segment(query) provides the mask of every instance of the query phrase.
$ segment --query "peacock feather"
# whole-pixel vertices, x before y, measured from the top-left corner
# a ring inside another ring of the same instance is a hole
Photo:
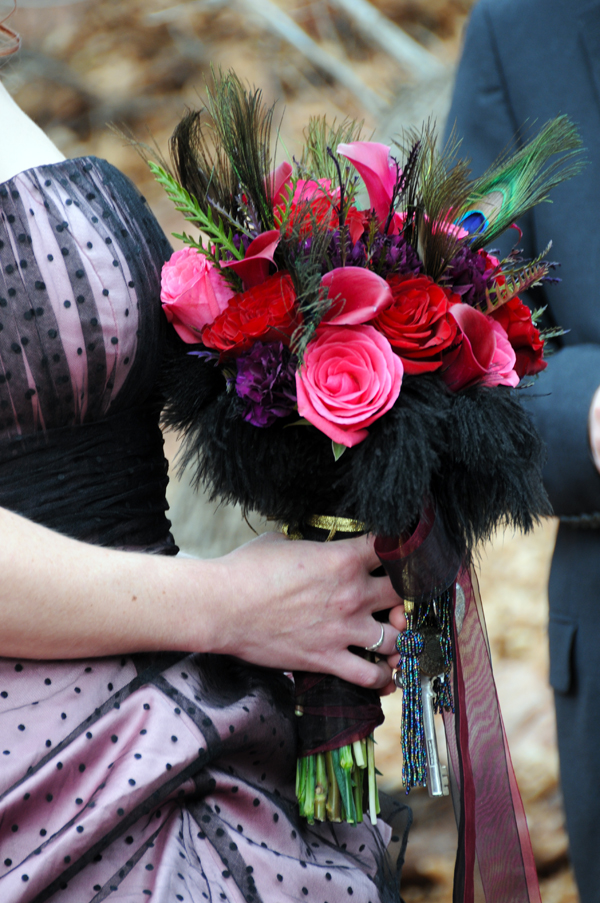
[[[423,271],[435,281],[439,279],[465,239],[460,237],[460,230],[453,228],[454,211],[462,209],[467,202],[470,188],[468,163],[456,158],[460,143],[452,133],[441,153],[437,150],[435,128],[431,122],[427,122],[420,132],[412,130],[404,134],[397,145],[401,150],[406,161],[403,169],[404,184],[402,190],[399,207],[406,215],[404,233],[407,240],[418,254],[423,264]]]
[[[347,200],[353,200],[355,175],[354,171],[345,159],[337,155],[336,150],[339,144],[345,144],[361,140],[361,135],[364,123],[345,118],[340,124],[335,118],[330,124],[325,116],[310,117],[308,125],[304,130],[305,144],[298,168],[301,178],[313,179],[330,179],[334,185],[339,181],[339,166],[344,174],[343,188]]]
[[[546,124],[536,136],[517,152],[505,151],[481,177],[473,181],[466,203],[460,209],[455,221],[472,234],[471,247],[475,250],[489,243],[534,205],[547,200],[551,190],[560,183],[578,173],[584,165],[583,161],[573,159],[581,149],[581,142],[575,126],[566,116],[560,116]]]
[[[268,230],[274,228],[274,218],[271,200],[271,185],[268,176],[272,166],[271,151],[270,147],[274,108],[264,106],[261,89],[246,88],[234,72],[230,71],[224,74],[213,74],[213,85],[207,89],[207,105],[212,121],[216,145],[220,147],[224,159],[227,159],[239,187],[255,214],[262,230]]]
[[[179,183],[191,196],[220,219],[225,218],[235,225],[238,212],[236,198],[238,190],[238,181],[228,159],[219,143],[214,141],[214,133],[206,119],[206,109],[189,113],[182,118],[171,137],[170,148],[172,164]]]

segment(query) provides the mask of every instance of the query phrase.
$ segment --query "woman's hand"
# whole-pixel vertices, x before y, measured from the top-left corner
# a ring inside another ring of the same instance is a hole
[[[265,534],[219,560],[223,570],[223,586],[228,603],[228,621],[211,640],[212,651],[236,655],[247,661],[285,670],[310,670],[331,673],[356,684],[389,692],[393,690],[392,673],[387,657],[393,658],[398,631],[405,627],[403,608],[388,578],[370,576],[380,563],[373,549],[373,537],[364,536],[333,543],[292,542],[277,534]],[[391,608],[390,623],[384,625],[384,639],[377,652],[383,657],[378,663],[369,662],[348,650],[350,646],[365,647],[376,643],[381,635],[381,625],[372,616],[374,612]]]
[[[358,684],[385,692],[392,690],[391,667],[398,630],[405,626],[403,610],[388,578],[370,576],[379,564],[371,538],[365,536],[334,543],[291,542],[280,535],[266,534],[220,559],[201,560],[116,551],[73,540],[0,508],[0,534],[3,538],[0,560],[1,656],[40,659],[59,659],[166,650],[233,654],[249,662],[284,670],[310,670],[331,673]],[[382,630],[372,613],[391,608],[390,624],[384,624],[384,639],[378,651],[383,658],[376,664],[350,652],[348,646],[366,647],[377,642]]]

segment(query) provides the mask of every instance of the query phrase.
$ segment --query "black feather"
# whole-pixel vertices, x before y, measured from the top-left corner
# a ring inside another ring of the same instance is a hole
[[[187,113],[177,126],[171,138],[170,145],[171,158],[177,179],[184,188],[203,205],[210,206],[214,212],[225,214],[235,222],[238,212],[236,197],[238,192],[238,181],[229,161],[220,144],[210,140],[212,135],[207,124],[205,111],[196,111]]]
[[[215,139],[228,159],[240,189],[245,193],[256,213],[263,230],[273,229],[274,219],[271,198],[271,186],[268,177],[272,167],[272,162],[270,146],[273,116],[273,107],[267,108],[263,103],[261,90],[245,88],[235,73],[231,71],[224,74],[214,75],[212,87],[207,90],[208,106],[215,134]]]
[[[489,538],[501,522],[529,531],[539,517],[552,513],[541,481],[543,446],[513,389],[477,387],[458,395],[451,394],[437,374],[406,377],[396,406],[372,425],[367,438],[334,461],[330,440],[311,426],[294,425],[294,415],[282,424],[264,430],[242,420],[238,396],[224,391],[224,378],[211,361],[178,353],[174,344],[164,366],[163,389],[168,399],[164,415],[165,423],[183,433],[182,464],[194,464],[197,482],[206,486],[212,498],[241,504],[244,509],[287,523],[298,523],[312,514],[335,514],[356,517],[373,533],[398,536],[416,523],[425,497],[434,497],[451,542],[460,556],[470,555],[478,541]]]

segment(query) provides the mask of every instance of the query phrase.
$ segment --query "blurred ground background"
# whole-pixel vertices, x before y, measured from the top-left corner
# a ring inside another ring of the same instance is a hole
[[[432,116],[442,128],[449,102],[462,31],[472,0],[252,0],[61,0],[22,0],[10,23],[23,34],[22,52],[3,67],[2,78],[19,103],[42,126],[67,156],[93,154],[104,157],[128,173],[144,192],[167,234],[182,225],[136,153],[109,130],[110,122],[131,130],[142,140],[151,135],[162,149],[186,106],[196,106],[211,65],[235,68],[241,76],[263,88],[267,101],[278,101],[282,141],[292,154],[300,146],[303,128],[311,114],[364,119],[367,132],[386,142],[401,130]],[[546,618],[546,581],[556,525],[549,521],[528,538],[504,533],[480,551],[480,580],[493,653],[497,682],[515,767],[524,800],[545,903],[574,903],[578,900],[569,865],[560,796],[552,703],[547,681]],[[407,903],[450,901],[455,838],[451,806],[414,792],[409,797],[416,815],[402,887]],[[199,555],[219,555],[253,535],[238,511],[213,505],[189,490],[189,473],[171,482],[170,502],[175,535],[182,548]],[[385,700],[387,720],[378,733],[378,763],[385,789],[401,796],[399,749],[400,693]],[[177,439],[169,435],[166,446],[171,460],[176,457]],[[0,0],[0,16],[11,9],[11,0]]]

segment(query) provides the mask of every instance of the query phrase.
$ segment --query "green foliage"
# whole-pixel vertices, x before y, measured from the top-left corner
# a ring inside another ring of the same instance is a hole
[[[481,309],[486,313],[496,308],[529,289],[540,285],[542,280],[548,274],[549,266],[545,258],[552,245],[551,241],[539,256],[524,264],[509,257],[502,261],[499,268],[505,281],[501,284],[496,283],[493,288],[486,290],[485,302],[481,305]]]
[[[544,344],[550,340],[565,335],[566,330],[560,327],[550,327],[540,331],[540,337],[544,343]]]
[[[184,233],[175,236],[196,249],[215,262],[219,262],[221,249],[225,249],[237,259],[243,259],[243,251],[237,248],[233,240],[233,231],[231,227],[227,228],[221,219],[216,220],[209,205],[204,210],[195,198],[182,186],[161,166],[150,160],[149,166],[158,183],[164,188],[167,195],[178,211],[182,213],[185,219],[195,224],[210,239],[206,246]],[[211,246],[212,242],[215,246],[215,251]]]
[[[437,139],[434,122],[428,121],[419,132],[412,130],[404,134],[398,145],[403,151],[406,161],[404,165],[406,182],[401,198],[401,206],[407,215],[405,235],[420,257],[426,274],[436,281],[440,278],[452,257],[456,254],[464,240],[458,238],[456,230],[447,228],[455,218],[454,211],[464,205],[469,192],[469,170],[465,161],[457,160],[457,154],[460,143],[453,132],[440,152],[437,148]]]
[[[328,297],[321,284],[323,272],[323,266],[330,241],[327,222],[318,223],[308,202],[297,206],[294,213],[294,220],[281,228],[286,237],[280,246],[284,267],[288,270],[293,281],[299,307],[302,313],[302,324],[294,332],[290,347],[297,356],[301,365],[304,351],[323,315],[329,308],[333,299]],[[310,248],[303,247],[304,238],[310,235]]]
[[[345,118],[340,124],[334,119],[330,125],[325,117],[310,117],[308,126],[304,129],[305,144],[299,166],[301,177],[315,180],[322,179],[330,179],[333,185],[338,185],[338,173],[337,162],[343,175],[343,187],[347,202],[351,203],[355,196],[356,182],[354,169],[345,158],[339,156],[336,150],[339,144],[352,142],[360,140],[364,123]]]

